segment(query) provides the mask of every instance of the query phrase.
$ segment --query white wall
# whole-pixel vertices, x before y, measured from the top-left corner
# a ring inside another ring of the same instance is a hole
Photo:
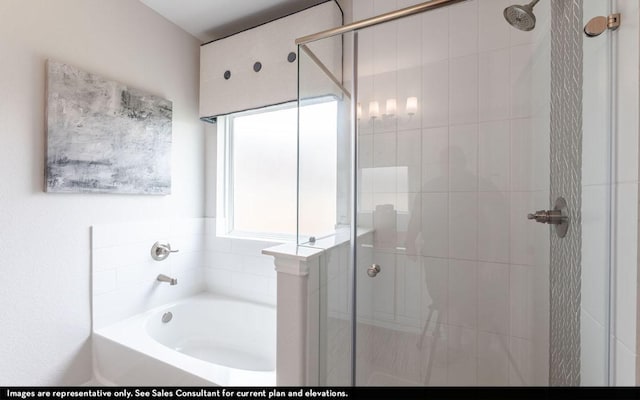
[[[0,268],[3,283],[0,292],[0,321],[0,385],[44,385],[79,384],[91,379],[90,331],[90,225],[135,220],[192,217],[203,217],[204,147],[203,129],[198,117],[199,42],[137,1],[123,0],[65,0],[52,2],[44,0],[5,0],[0,3],[0,178]],[[173,101],[172,195],[163,197],[126,195],[44,194],[43,187],[45,128],[45,61],[52,58],[159,95]]]

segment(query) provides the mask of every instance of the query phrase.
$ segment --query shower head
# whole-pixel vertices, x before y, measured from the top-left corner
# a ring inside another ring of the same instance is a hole
[[[530,31],[535,28],[536,19],[532,8],[537,4],[539,0],[534,0],[528,4],[523,6],[521,5],[513,5],[504,9],[504,16],[508,23],[519,30],[526,31]]]

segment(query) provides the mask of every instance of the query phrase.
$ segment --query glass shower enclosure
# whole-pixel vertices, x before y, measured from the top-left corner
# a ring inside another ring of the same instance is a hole
[[[331,34],[299,39],[298,245],[327,249],[320,267],[320,309],[317,374],[320,385],[428,386],[475,385],[606,385],[609,381],[609,306],[611,178],[611,35],[586,39],[582,30],[584,18],[612,12],[610,1],[540,1],[535,7],[535,29],[521,32],[504,21],[503,11],[511,2],[490,0],[444,1],[433,1],[411,15],[387,20],[375,18]],[[394,12],[391,2],[352,1],[354,21]],[[329,107],[337,118],[318,118],[311,105]]]

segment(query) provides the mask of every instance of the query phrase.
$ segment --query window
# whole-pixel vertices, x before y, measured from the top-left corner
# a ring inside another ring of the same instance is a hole
[[[219,234],[234,236],[295,241],[297,216],[297,168],[298,146],[297,136],[298,116],[297,102],[285,104],[218,117],[217,228]],[[304,142],[311,141],[318,144],[316,156],[302,162],[315,164],[311,168],[327,168],[332,163],[335,171],[337,118],[337,101],[324,99],[301,107],[300,114],[305,126],[309,125],[317,128],[304,130]],[[317,211],[326,219],[327,213],[333,213],[333,220],[323,222],[332,229],[335,224],[335,201],[336,174],[332,173],[332,182],[318,182],[319,203],[324,205]],[[327,191],[326,187],[334,187],[333,191]]]

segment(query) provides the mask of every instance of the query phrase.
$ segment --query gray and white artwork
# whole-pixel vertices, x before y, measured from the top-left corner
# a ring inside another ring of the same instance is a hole
[[[89,192],[170,195],[171,184],[172,102],[62,63],[48,60],[46,192]]]

